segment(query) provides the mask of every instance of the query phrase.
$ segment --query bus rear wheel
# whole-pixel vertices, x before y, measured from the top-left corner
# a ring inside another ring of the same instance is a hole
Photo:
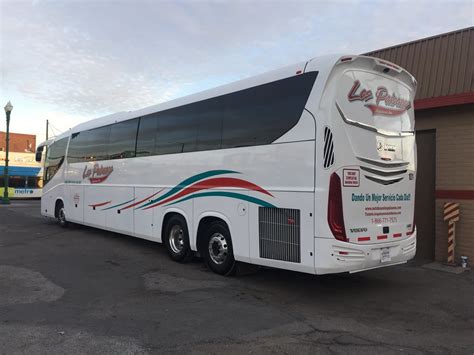
[[[205,244],[203,245],[202,252],[204,259],[208,267],[217,274],[224,275],[230,275],[234,273],[235,269],[235,261],[233,251],[231,236],[227,225],[221,221],[216,221],[211,223],[205,233]]]
[[[166,247],[168,253],[171,259],[175,261],[183,263],[188,261],[193,257],[193,252],[190,247],[188,230],[187,225],[185,219],[179,215],[175,215],[170,218],[166,224],[166,227],[163,234],[162,239]]]
[[[56,217],[58,222],[61,227],[67,227],[68,223],[67,219],[66,218],[65,208],[63,203],[62,201],[58,201],[56,207]]]

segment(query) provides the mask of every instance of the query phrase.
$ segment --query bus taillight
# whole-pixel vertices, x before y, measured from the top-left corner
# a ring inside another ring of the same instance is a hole
[[[330,180],[329,188],[328,209],[328,223],[331,230],[335,238],[341,241],[347,241],[345,230],[344,222],[343,209],[342,199],[341,182],[340,177],[336,173],[332,173]]]

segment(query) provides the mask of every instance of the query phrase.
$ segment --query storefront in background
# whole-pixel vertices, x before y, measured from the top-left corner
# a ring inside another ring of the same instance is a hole
[[[42,189],[42,177],[40,164],[35,161],[35,154],[32,152],[19,152],[11,151],[9,154],[9,166],[8,173],[9,177],[8,185],[9,187],[8,194],[10,198],[37,198],[41,197]],[[4,192],[4,175],[5,155],[5,151],[0,151],[0,199]],[[32,140],[30,135],[18,135],[27,137],[28,141],[23,144],[17,139],[17,144],[22,147],[28,147],[31,143]]]

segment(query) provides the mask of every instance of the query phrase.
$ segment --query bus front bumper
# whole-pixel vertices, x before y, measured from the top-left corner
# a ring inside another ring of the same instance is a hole
[[[414,257],[416,253],[416,230],[412,235],[402,240],[388,242],[375,244],[358,244],[339,241],[333,238],[315,238],[315,274],[321,274],[351,272],[358,272],[382,267],[395,265],[404,263]]]

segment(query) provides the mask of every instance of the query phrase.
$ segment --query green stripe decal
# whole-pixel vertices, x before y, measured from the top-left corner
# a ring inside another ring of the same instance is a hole
[[[128,201],[112,206],[102,209],[103,210],[107,210],[112,209],[116,207],[120,207],[121,206],[129,203],[135,200],[135,198],[133,199]]]
[[[210,197],[214,196],[221,197],[226,197],[243,200],[259,205],[263,207],[277,207],[272,204],[260,199],[253,197],[237,193],[220,191],[212,191],[214,192],[199,193],[189,196],[183,198],[175,202],[169,204],[165,206],[173,205],[190,199],[202,197]]]
[[[200,180],[213,176],[234,173],[240,174],[239,172],[228,170],[212,170],[199,174],[195,175],[189,178],[184,180],[170,190],[170,191],[163,195],[137,208],[143,208],[158,202],[178,192],[189,185]]]

